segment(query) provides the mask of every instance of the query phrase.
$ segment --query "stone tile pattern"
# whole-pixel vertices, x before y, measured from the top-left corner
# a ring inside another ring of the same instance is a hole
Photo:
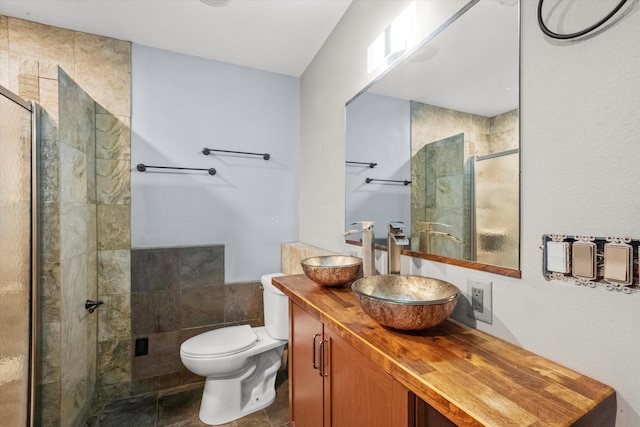
[[[95,176],[95,101],[70,78],[63,70],[59,69],[58,111],[60,215],[60,346],[60,379],[61,383],[60,416],[62,425],[78,425],[90,412],[94,402],[96,368],[97,316],[89,313],[84,309],[84,300],[97,298],[97,260],[95,181],[89,177]]]
[[[466,245],[462,245],[445,239],[436,239],[432,241],[430,252],[439,255],[460,259],[470,259],[471,246],[465,243],[470,242],[471,224],[469,215],[470,209],[470,177],[467,171],[464,156],[464,133],[461,133],[433,142],[424,146],[417,156],[412,159],[414,165],[419,171],[414,174],[425,177],[417,183],[424,190],[419,193],[423,197],[412,200],[412,207],[421,212],[424,217],[423,221],[443,223],[450,225],[447,231],[460,238]],[[427,252],[427,248],[422,247],[418,238],[418,249]],[[422,230],[419,225],[413,230]]]
[[[469,164],[471,156],[495,153],[518,147],[518,109],[491,118],[447,109],[412,101],[411,106],[412,199],[411,230],[419,230],[419,222],[438,222],[453,225],[447,231],[462,238],[465,243],[464,247],[451,241],[440,239],[436,252],[442,255],[468,259],[472,249],[469,242],[474,241],[470,237],[471,230],[466,219],[471,213],[469,182],[471,178]],[[446,171],[436,165],[443,163],[449,164],[442,159],[452,156],[456,157],[456,169],[462,168],[462,174],[459,170],[453,171]],[[450,138],[457,135],[463,135],[461,144],[463,148],[461,152],[449,146],[456,145]],[[419,249],[419,238],[412,238],[411,246],[414,251]],[[437,184],[430,187],[427,183],[434,182],[436,171],[439,175]],[[428,146],[439,142],[441,150],[436,150]],[[453,200],[461,197],[464,203],[452,205]],[[439,206],[436,205],[436,196],[440,196]],[[434,157],[437,153],[439,160]]]
[[[195,335],[213,329],[238,324],[263,325],[262,293],[258,282],[235,283],[226,285],[224,281],[224,245],[213,245],[209,246],[136,249],[131,250],[131,341],[128,345],[135,349],[135,338],[149,338],[149,355],[132,357],[131,394],[138,394],[203,381],[202,377],[191,374],[181,363],[179,349],[182,342]],[[110,372],[107,366],[118,352],[114,345],[110,355],[99,363],[106,365],[100,382],[117,381],[118,372]]]
[[[208,426],[199,419],[199,410],[203,387],[199,385],[191,385],[164,391],[149,393],[110,402],[100,409],[88,421],[85,427],[120,427],[124,426],[149,427]],[[273,404],[263,410],[258,411],[233,422],[222,425],[222,427],[289,427],[288,383],[286,379],[276,383],[276,399]]]
[[[94,390],[98,374],[96,363],[96,329],[102,341],[98,347],[106,351],[114,347],[127,354],[118,368],[128,389],[130,382],[130,328],[129,317],[130,183],[129,179],[130,125],[130,43],[58,28],[0,15],[0,83],[24,98],[38,102],[43,108],[39,151],[42,159],[41,196],[43,256],[39,274],[42,285],[42,328],[40,386],[37,412],[40,418],[39,425],[74,426],[83,422],[96,394],[104,394],[100,388]],[[116,307],[103,316],[102,308],[92,315],[84,311],[83,300],[105,297],[105,303]],[[115,345],[122,340],[128,345]],[[126,323],[119,316],[126,316]]]

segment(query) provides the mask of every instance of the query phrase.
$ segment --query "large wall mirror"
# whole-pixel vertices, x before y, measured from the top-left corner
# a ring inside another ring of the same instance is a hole
[[[442,30],[408,55],[389,71],[347,103],[346,146],[346,225],[364,220],[375,221],[376,243],[385,246],[389,221],[402,221],[411,244],[404,247],[404,254],[520,278],[520,208],[519,75],[519,5],[517,0],[474,0]],[[358,244],[358,234],[348,236],[348,242]]]

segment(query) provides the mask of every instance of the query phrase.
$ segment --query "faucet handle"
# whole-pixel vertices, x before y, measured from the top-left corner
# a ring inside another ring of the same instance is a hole
[[[404,222],[400,221],[391,221],[389,224],[389,226],[390,230],[395,231],[396,228],[398,232],[404,229]]]
[[[389,223],[389,234],[394,237],[392,238],[397,244],[402,246],[407,245],[410,243],[408,239],[404,233],[404,223],[401,221],[393,221]]]
[[[350,224],[352,225],[361,224],[362,226],[362,230],[370,230],[374,228],[374,221],[357,221]]]
[[[433,230],[432,226],[436,226],[451,227],[451,225],[443,223],[435,222],[419,222],[418,224],[421,226],[426,226],[424,230],[421,231],[429,231]]]

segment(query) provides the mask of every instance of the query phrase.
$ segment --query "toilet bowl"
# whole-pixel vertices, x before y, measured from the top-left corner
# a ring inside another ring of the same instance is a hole
[[[206,377],[199,415],[203,423],[215,425],[225,424],[264,408],[275,400],[275,381],[277,372],[280,367],[284,347],[288,340],[288,298],[271,284],[271,279],[282,273],[262,276],[263,297],[265,326],[252,328],[248,325],[231,326],[203,333],[186,340],[180,347],[180,357],[185,367],[195,374]]]

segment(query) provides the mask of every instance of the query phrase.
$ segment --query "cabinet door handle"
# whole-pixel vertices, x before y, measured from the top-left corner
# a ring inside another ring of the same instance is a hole
[[[324,343],[325,345],[326,340],[323,339],[320,343],[319,346],[320,354],[320,358],[319,375],[323,377],[327,377],[328,375],[324,368],[325,366]]]
[[[316,364],[316,338],[322,335],[318,333],[314,335],[312,341],[312,367],[315,369],[319,369],[319,368]]]

